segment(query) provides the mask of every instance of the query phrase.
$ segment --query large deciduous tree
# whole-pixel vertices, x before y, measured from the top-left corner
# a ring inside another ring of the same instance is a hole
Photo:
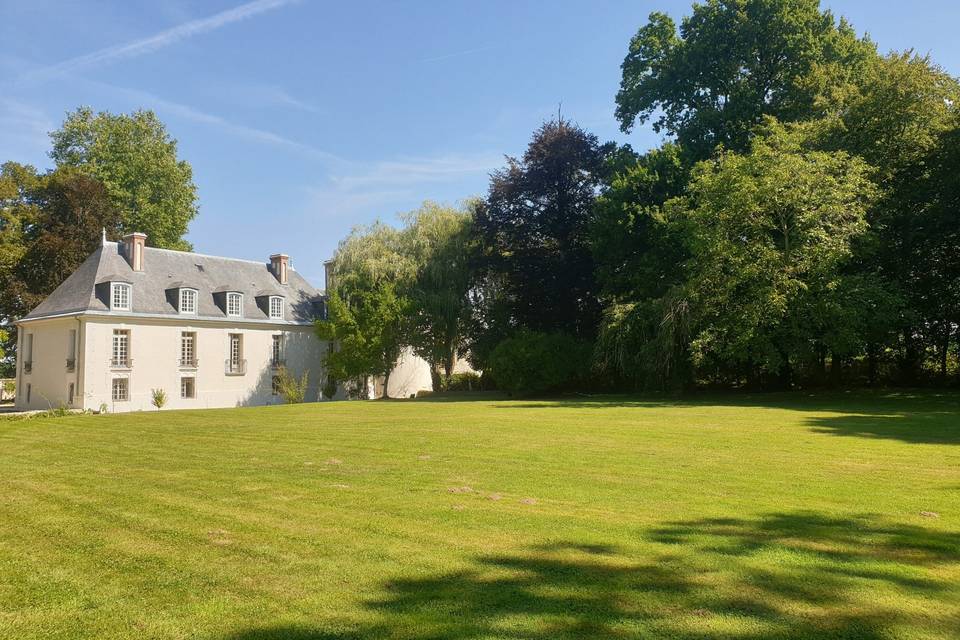
[[[0,325],[7,325],[27,313],[66,279],[101,242],[101,233],[104,228],[111,237],[117,237],[120,227],[120,216],[104,186],[95,178],[73,168],[61,168],[40,176],[32,167],[7,162],[0,171]],[[9,330],[7,351],[12,352],[16,333]]]
[[[927,349],[936,349],[945,355],[944,330],[949,325],[938,306],[946,291],[938,285],[932,291],[930,276],[941,273],[942,252],[937,249],[945,237],[937,203],[956,176],[942,170],[951,163],[947,149],[957,122],[957,106],[960,102],[960,83],[925,57],[907,51],[873,59],[853,83],[830,96],[830,110],[821,145],[825,149],[840,149],[861,156],[872,166],[871,178],[880,188],[880,196],[867,213],[872,232],[856,245],[855,268],[863,277],[881,281],[885,289],[897,296],[901,305],[891,314],[885,304],[863,305],[861,315],[868,316],[879,307],[882,312],[866,320],[878,328],[885,328],[868,347],[871,371],[876,367],[875,359],[886,343],[895,346],[901,383],[917,383]],[[941,370],[946,362],[940,357]]]
[[[818,98],[834,86],[844,84],[875,51],[871,42],[859,39],[844,20],[836,21],[829,11],[821,11],[818,0],[709,0],[693,5],[692,15],[684,18],[678,31],[675,22],[665,13],[653,13],[631,41],[623,64],[621,87],[616,99],[616,114],[623,130],[628,132],[638,120],[641,124],[653,119],[654,130],[671,133],[693,159],[706,159],[718,144],[735,151],[746,151],[753,130],[767,114],[789,122],[818,116]]]
[[[50,155],[58,167],[76,167],[98,178],[104,184],[113,204],[122,214],[122,232],[140,231],[147,234],[149,244],[162,248],[189,249],[190,245],[184,239],[189,223],[197,214],[196,192],[190,164],[177,158],[177,142],[169,136],[164,125],[152,111],[139,110],[129,114],[96,113],[84,106],[69,114],[60,129],[51,133],[53,148]]]
[[[689,175],[678,146],[670,143],[637,157],[621,157],[614,167],[613,176],[597,203],[591,233],[597,276],[605,306],[596,352],[596,361],[601,371],[640,388],[676,387],[685,383],[687,375],[684,323],[685,315],[681,300],[675,296],[677,287],[684,282],[683,264],[687,256],[683,228],[668,216],[664,205],[684,192]]]
[[[829,339],[831,329],[844,321],[845,315],[823,301],[828,299],[841,306],[845,300],[832,294],[843,286],[842,264],[851,257],[851,243],[866,230],[866,212],[876,194],[865,162],[844,152],[811,151],[806,145],[809,137],[804,127],[785,127],[770,121],[747,154],[724,153],[714,161],[701,163],[695,170],[686,199],[674,201],[689,226],[690,255],[687,292],[694,313],[695,333],[692,345],[694,358],[707,367],[719,361],[728,369],[739,369],[747,378],[775,375],[781,384],[788,387],[797,361],[810,361],[810,345]]]
[[[475,210],[475,223],[482,246],[480,261],[480,320],[476,323],[481,333],[498,338],[489,341],[481,336],[477,344],[488,343],[490,347],[519,327],[544,332],[562,331],[581,339],[593,339],[599,321],[601,308],[589,240],[589,226],[597,193],[607,169],[605,157],[610,148],[600,145],[596,137],[568,121],[560,119],[543,124],[535,133],[522,158],[508,158],[506,167],[493,173],[487,199]]]

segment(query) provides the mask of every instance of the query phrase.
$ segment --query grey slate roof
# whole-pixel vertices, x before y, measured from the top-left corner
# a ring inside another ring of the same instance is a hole
[[[210,319],[226,319],[225,310],[215,300],[214,294],[233,290],[244,294],[243,320],[270,321],[264,299],[257,296],[279,295],[285,299],[285,323],[308,323],[320,314],[323,295],[293,269],[288,269],[288,284],[282,286],[269,268],[270,264],[147,247],[144,251],[144,271],[134,272],[121,254],[118,243],[107,242],[88,257],[81,266],[39,305],[22,319],[27,320],[41,317],[86,311],[127,315],[131,312],[110,312],[108,282],[126,282],[132,284],[132,314],[141,314],[179,316],[174,291],[178,286],[198,289],[198,313],[183,317]]]

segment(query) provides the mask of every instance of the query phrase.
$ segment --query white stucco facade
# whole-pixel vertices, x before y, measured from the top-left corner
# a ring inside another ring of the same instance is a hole
[[[322,365],[329,343],[317,339],[313,322],[325,314],[324,296],[291,267],[287,254],[272,254],[268,263],[147,247],[145,234],[131,233],[118,244],[106,240],[36,308],[15,323],[18,329],[16,406],[24,411],[63,408],[116,412],[153,410],[154,390],[164,390],[164,409],[212,408],[282,403],[275,382],[283,368],[298,379],[309,376],[305,401],[320,401],[326,375]],[[428,363],[406,349],[389,379],[389,397],[408,398],[432,387]],[[336,397],[347,397],[342,387]]]
[[[308,371],[307,401],[319,401],[323,378],[322,363],[326,345],[315,337],[312,327],[238,321],[81,315],[41,320],[20,323],[17,408],[29,410],[63,407],[98,410],[105,406],[109,412],[152,410],[152,389],[162,389],[166,392],[168,409],[227,407],[278,403],[283,400],[273,392],[273,378],[281,364],[298,377]],[[113,362],[115,332],[125,332],[128,346],[127,362]],[[194,342],[194,361],[181,362],[183,334]],[[114,399],[114,379],[126,379],[126,399]],[[231,336],[238,336],[241,344],[240,357],[231,359]],[[280,361],[274,361],[274,337],[281,341]],[[193,379],[184,390],[183,378]]]

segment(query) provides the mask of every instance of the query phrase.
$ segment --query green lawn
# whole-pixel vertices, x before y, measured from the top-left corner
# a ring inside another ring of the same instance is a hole
[[[0,421],[0,638],[315,638],[328,640],[530,638],[960,638],[960,394],[851,394],[813,398],[791,395],[666,402],[611,398],[576,401],[352,402],[265,408]]]

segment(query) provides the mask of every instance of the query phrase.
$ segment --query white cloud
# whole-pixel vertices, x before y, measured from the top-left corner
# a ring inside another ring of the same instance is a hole
[[[214,91],[219,98],[241,106],[256,108],[270,108],[277,107],[288,108],[316,114],[322,112],[319,108],[294,96],[284,88],[278,86],[266,84],[225,84],[215,87]]]
[[[490,50],[497,48],[497,45],[491,44],[480,47],[459,51],[441,55],[425,58],[419,61],[422,63],[436,62],[473,54]]]
[[[22,102],[7,98],[0,98],[0,146],[8,156],[0,161],[16,158],[33,163],[39,166],[44,162],[50,146],[49,132],[56,128],[55,123],[41,110]]]
[[[475,155],[457,154],[447,154],[430,157],[412,158],[403,158],[376,162],[369,165],[359,165],[353,173],[331,177],[333,184],[340,190],[347,191],[372,188],[379,189],[388,186],[409,186],[427,183],[442,182],[458,179],[465,175],[481,173],[486,173],[503,163],[503,155],[490,153],[480,153]]]
[[[148,92],[92,81],[84,81],[85,83],[122,96],[139,107],[152,109],[162,114],[167,114],[197,123],[211,126],[238,137],[294,151],[334,165],[344,165],[346,161],[334,154],[312,146],[306,143],[292,139],[270,131],[234,122],[217,115],[202,111],[190,106],[167,100]]]
[[[108,47],[29,72],[19,78],[21,82],[40,81],[63,75],[67,73],[116,61],[140,56],[164,48],[191,37],[216,30],[227,25],[250,18],[259,14],[288,5],[299,0],[255,0],[208,17],[189,21],[148,37],[121,44]]]
[[[376,217],[385,218],[400,211],[401,207],[414,206],[424,199],[444,199],[437,195],[473,181],[480,184],[492,170],[503,164],[503,158],[500,154],[482,152],[473,154],[441,154],[425,157],[385,160],[368,163],[351,162],[334,168],[324,184],[308,189],[308,215],[319,215],[325,219],[335,218],[359,221]],[[457,197],[463,198],[474,194],[461,192]]]

